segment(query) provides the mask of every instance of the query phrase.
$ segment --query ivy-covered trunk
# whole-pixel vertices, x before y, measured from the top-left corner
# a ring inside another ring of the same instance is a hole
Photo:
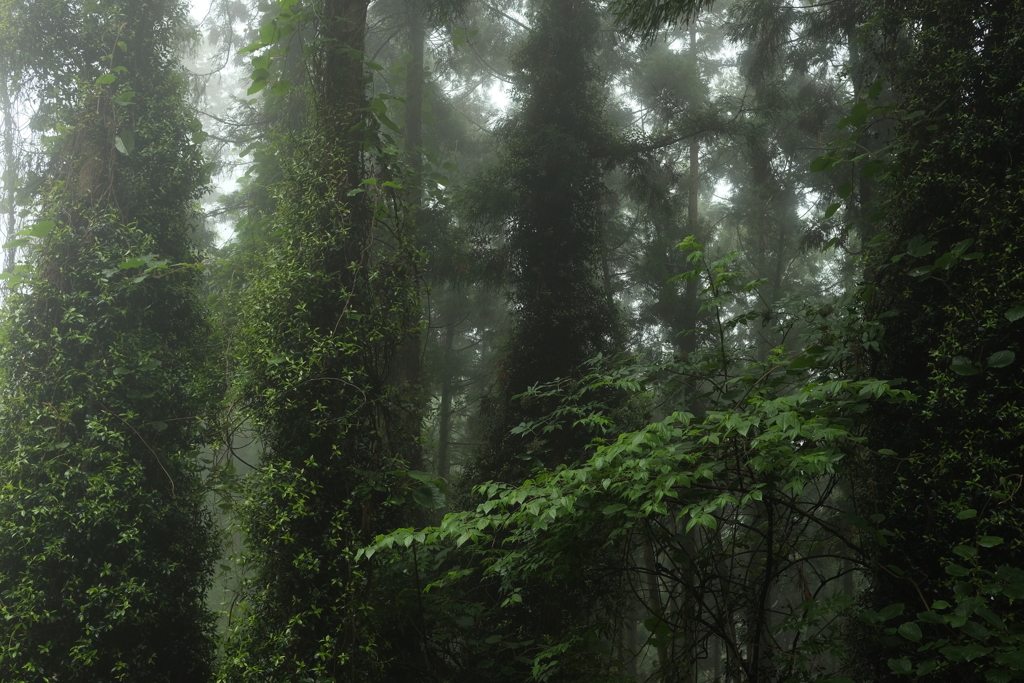
[[[417,326],[419,310],[414,251],[396,203],[401,201],[399,184],[391,181],[374,133],[376,122],[368,112],[362,50],[367,0],[324,0],[309,17],[322,41],[310,57],[312,114],[308,129],[289,138],[284,181],[274,190],[279,198],[274,225],[282,244],[270,251],[245,303],[237,357],[241,367],[238,393],[266,451],[249,486],[243,514],[250,579],[245,588],[245,603],[228,645],[222,680],[268,682],[374,680],[387,664],[376,635],[381,628],[370,593],[370,566],[356,563],[354,553],[377,534],[399,522],[403,508],[396,494],[395,475],[415,453],[416,444],[395,416],[402,403],[400,389],[388,381],[396,352]]]
[[[927,616],[910,630],[917,642],[891,641],[866,657],[880,679],[936,669],[949,681],[1011,680],[1023,669],[1015,624],[1020,622],[1021,541],[1024,518],[1019,500],[1024,449],[1024,251],[1020,218],[1024,183],[1019,159],[1024,155],[1024,92],[1020,80],[1024,54],[1019,38],[1024,27],[1024,3],[1012,0],[988,3],[913,2],[884,16],[894,25],[905,27],[908,52],[899,56],[895,90],[905,94],[898,139],[901,150],[883,193],[888,202],[884,244],[877,260],[875,310],[885,324],[879,374],[903,378],[919,399],[900,410],[879,414],[872,424],[873,445],[882,453],[866,490],[893,535],[877,549],[875,609],[904,604],[904,620],[914,613]]]
[[[210,518],[204,508],[198,456],[210,394],[198,380],[203,375],[209,331],[197,293],[200,268],[189,237],[197,224],[194,205],[206,185],[199,124],[185,103],[185,85],[173,56],[172,36],[181,30],[184,14],[177,0],[108,1],[86,12],[45,2],[24,7],[8,18],[27,32],[40,31],[49,54],[43,69],[27,55],[20,66],[48,100],[36,125],[55,133],[45,187],[35,207],[36,221],[16,242],[27,248],[32,273],[17,283],[6,304],[0,360],[3,382],[0,392],[0,646],[0,680],[87,683],[107,681],[190,683],[209,679],[213,661],[212,616],[204,604],[216,549]]]

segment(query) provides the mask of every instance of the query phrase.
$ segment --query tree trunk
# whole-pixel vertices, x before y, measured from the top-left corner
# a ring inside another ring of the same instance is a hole
[[[445,480],[449,479],[450,469],[449,450],[451,434],[451,422],[453,393],[452,360],[452,352],[454,340],[454,322],[445,326],[442,368],[443,375],[439,421],[439,429],[438,450],[436,467],[438,476]]]

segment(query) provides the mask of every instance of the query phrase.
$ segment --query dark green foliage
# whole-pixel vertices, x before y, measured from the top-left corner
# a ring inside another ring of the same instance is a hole
[[[619,23],[625,30],[635,33],[647,40],[652,40],[663,27],[693,22],[701,10],[712,7],[714,0],[615,0],[612,4],[612,10],[616,15]]]
[[[252,576],[245,593],[247,605],[228,650],[225,680],[347,680],[354,670],[368,677],[377,665],[369,625],[367,579],[350,557],[362,541],[399,520],[397,503],[388,496],[395,484],[390,472],[401,467],[409,453],[400,449],[410,436],[393,433],[397,392],[385,386],[392,354],[415,326],[418,295],[408,276],[413,258],[407,239],[387,227],[387,190],[370,189],[383,221],[368,228],[355,222],[348,208],[347,162],[315,128],[303,139],[280,192],[277,225],[283,237],[247,298],[239,348],[242,397],[265,450],[247,494],[244,529],[249,546],[247,567]]]
[[[1024,445],[1024,328],[1020,316],[1024,295],[1024,248],[1020,220],[1024,182],[1018,161],[1024,153],[1024,92],[1020,85],[1024,51],[1019,39],[1024,27],[1024,3],[1011,1],[986,3],[910,2],[886,19],[906,29],[914,45],[901,56],[895,79],[901,102],[900,152],[885,190],[887,209],[885,242],[877,254],[877,289],[873,306],[877,313],[890,316],[879,361],[882,374],[907,378],[905,386],[920,397],[915,404],[876,416],[873,441],[897,453],[880,464],[871,490],[897,536],[892,544],[878,549],[880,563],[897,567],[903,573],[878,572],[877,604],[901,602],[916,613],[940,598],[953,604],[987,581],[983,570],[1023,565],[1024,519],[1018,497]],[[955,635],[953,645],[975,644],[983,650],[967,658],[952,651],[936,660],[945,680],[983,680],[986,669],[999,680],[1008,663],[989,648],[996,641],[978,633]],[[995,596],[988,604],[1010,629],[1019,628],[1020,604]],[[901,648],[915,668],[935,656]],[[925,638],[949,635],[947,630],[925,624]],[[999,537],[1003,542],[984,544],[978,551],[979,537]],[[976,549],[967,563],[957,547]],[[954,562],[972,568],[961,575]]]
[[[353,552],[374,534],[406,520],[402,487],[419,499],[444,498],[433,482],[400,476],[417,457],[416,436],[407,425],[419,426],[417,407],[408,405],[408,384],[397,380],[396,352],[418,329],[417,257],[401,201],[402,187],[389,177],[387,159],[375,134],[378,119],[367,114],[362,46],[367,3],[358,0],[324,2],[317,8],[315,32],[325,40],[310,54],[312,118],[306,131],[282,139],[284,180],[272,188],[277,209],[269,224],[279,242],[270,248],[242,303],[236,354],[239,400],[264,449],[259,466],[246,485],[242,527],[246,539],[244,600],[229,639],[221,675],[224,681],[316,681],[369,680],[401,671],[409,637],[408,614],[375,615],[375,604],[394,605],[394,594],[371,593],[372,565],[355,563]]]
[[[481,477],[517,480],[530,470],[517,458],[527,447],[517,439],[510,439],[507,432],[519,423],[550,412],[554,405],[542,402],[526,405],[512,399],[533,385],[571,374],[591,357],[616,350],[619,333],[618,317],[610,294],[601,283],[605,191],[601,158],[606,155],[608,143],[603,85],[593,63],[600,20],[592,2],[541,2],[532,18],[534,28],[512,62],[518,70],[513,114],[501,129],[502,164],[480,182],[488,191],[477,196],[481,216],[497,224],[502,233],[496,239],[507,259],[512,323],[506,353],[500,363],[492,425],[492,446],[477,463]],[[534,452],[543,446],[548,457],[536,453],[547,465],[581,458],[579,435],[566,430],[528,448]]]
[[[168,42],[182,15],[178,2],[107,2],[88,12],[68,6],[54,44],[56,72],[36,72],[31,62],[24,67],[65,99],[46,99],[44,128],[56,128],[46,192],[37,205],[37,223],[21,241],[31,244],[31,271],[8,300],[0,362],[3,375],[0,477],[0,678],[5,681],[150,681],[184,683],[209,679],[213,658],[212,617],[204,602],[215,551],[210,519],[203,506],[198,449],[205,435],[202,420],[213,396],[197,376],[206,371],[209,330],[197,297],[199,269],[189,238],[196,225],[193,205],[203,190],[207,174],[196,142],[202,131],[184,104],[185,90]],[[47,23],[51,6],[42,2],[19,20]],[[74,77],[60,70],[87,54]]]
[[[596,434],[621,435],[605,439],[586,463],[544,471],[519,486],[489,483],[477,488],[486,498],[475,510],[450,514],[436,529],[392,531],[364,552],[396,558],[402,546],[418,546],[419,568],[433,583],[423,597],[432,633],[448,636],[447,661],[462,665],[448,680],[475,680],[545,681],[664,680],[812,681],[843,680],[843,640],[837,616],[853,605],[855,578],[871,560],[861,541],[877,532],[852,514],[851,483],[859,476],[857,455],[863,454],[863,415],[871,404],[898,405],[911,397],[882,381],[837,379],[859,341],[858,303],[851,296],[827,314],[810,309],[803,314],[820,327],[824,337],[801,353],[775,353],[763,363],[744,364],[745,351],[720,336],[722,347],[699,350],[685,362],[603,368],[579,382],[539,387],[529,395],[561,394],[563,404],[543,424],[579,419]],[[746,315],[724,316],[721,303],[752,291],[726,259],[711,264],[697,258],[704,307],[729,331],[745,323]],[[634,430],[626,410],[617,414],[597,400],[609,384],[637,405],[663,402],[665,417]],[[673,401],[672,383],[664,375],[687,376],[686,383],[703,387],[706,415],[698,418]]]

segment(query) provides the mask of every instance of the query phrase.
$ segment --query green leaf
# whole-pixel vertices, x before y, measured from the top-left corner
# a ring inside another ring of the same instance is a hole
[[[923,635],[922,631],[916,622],[904,622],[898,629],[898,633],[908,640],[915,642],[920,641]]]
[[[272,20],[267,23],[262,25],[259,30],[260,39],[264,45],[270,45],[276,42],[280,36],[280,29],[275,21]]]
[[[930,254],[937,241],[925,241],[925,236],[918,235],[908,241],[906,250],[909,255],[916,257],[922,257]]]
[[[894,673],[901,674],[908,674],[912,672],[913,668],[909,658],[905,657],[899,659],[889,659],[888,662],[889,667]]]
[[[823,218],[827,220],[833,216],[837,212],[840,207],[841,209],[841,204],[837,202],[832,204],[828,206],[824,214]]]
[[[1024,306],[1014,306],[1005,312],[1004,315],[1009,321],[1013,322],[1018,320],[1024,317]]]
[[[976,643],[970,643],[963,646],[949,646],[941,648],[940,652],[953,661],[965,661],[969,662],[980,657],[990,653],[993,648],[982,646]]]
[[[445,506],[446,502],[446,497],[444,492],[438,487],[432,483],[415,488],[412,493],[415,501],[420,505],[428,509],[437,509]]]
[[[125,130],[115,137],[115,147],[118,151],[127,156],[130,156],[135,147],[135,139],[133,133],[129,130]]]
[[[266,44],[262,40],[258,40],[253,42],[239,50],[236,54],[240,55],[254,52],[266,46]]]
[[[945,568],[945,572],[950,575],[955,576],[961,577],[969,575],[970,571],[966,568],[960,565],[953,563],[949,563]]]
[[[883,622],[898,616],[904,612],[905,606],[903,603],[898,603],[887,606],[878,613],[879,620]]]
[[[933,270],[935,270],[935,265],[928,265],[926,266],[919,266],[908,271],[908,275],[919,280],[924,280],[928,278]]]
[[[2,246],[3,249],[11,249],[20,248],[26,246],[31,243],[28,238],[15,238],[4,243]]]
[[[953,552],[958,555],[966,559],[970,559],[976,556],[978,552],[976,548],[964,545],[959,545],[953,548]]]
[[[999,652],[994,657],[997,663],[1001,665],[1006,666],[1015,671],[1024,671],[1024,649],[1015,649],[1015,650]]]
[[[247,95],[253,95],[263,90],[267,85],[267,80],[260,80],[254,82],[247,91]]]
[[[139,257],[133,257],[121,262],[118,267],[118,268],[122,270],[140,267],[146,265],[147,261],[145,258]]]
[[[810,170],[813,172],[822,172],[831,168],[835,159],[827,154],[813,159],[810,164]]]
[[[958,520],[963,520],[973,518],[977,516],[977,510],[973,509],[966,509],[959,512],[956,516]]]
[[[55,227],[55,222],[51,221],[43,221],[30,226],[29,226],[20,232],[20,234],[36,238],[43,238],[49,234]]]
[[[996,546],[1001,544],[1005,541],[1002,537],[994,536],[982,536],[979,540],[979,545],[987,548]]]
[[[951,370],[954,372],[963,376],[969,376],[977,374],[980,372],[967,357],[960,356],[956,356],[952,359],[951,366]]]
[[[115,103],[121,106],[125,106],[129,105],[132,101],[136,93],[133,91],[122,91],[112,99]]]
[[[988,357],[987,362],[988,367],[995,368],[1005,367],[1013,363],[1015,359],[1015,352],[1008,350],[1003,350],[994,353]]]
[[[108,73],[103,75],[96,79],[95,84],[98,85],[104,85],[112,83],[116,81],[116,75],[112,73]]]

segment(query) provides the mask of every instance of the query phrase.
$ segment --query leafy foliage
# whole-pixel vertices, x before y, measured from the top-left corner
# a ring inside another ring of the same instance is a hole
[[[1018,79],[1009,75],[1020,70],[1024,56],[1016,39],[1024,13],[1019,2],[964,6],[953,3],[908,3],[888,19],[906,25],[911,43],[895,74],[905,116],[900,127],[900,149],[888,183],[887,238],[878,251],[875,311],[891,311],[897,324],[887,324],[879,366],[884,373],[906,377],[906,387],[920,396],[919,402],[877,416],[871,439],[900,454],[900,466],[877,479],[884,508],[900,542],[879,549],[880,563],[900,567],[899,575],[879,574],[878,601],[919,605],[926,612],[937,602],[957,606],[955,614],[966,617],[974,612],[984,594],[1009,643],[1015,643],[1020,604],[996,588],[1012,580],[1005,568],[1020,567],[1022,516],[1014,500],[1024,440],[1022,402],[1021,330],[1011,311],[1024,297],[1024,283],[1018,214],[1021,199],[1019,173],[1013,158],[1023,144]],[[915,670],[932,660],[945,675],[964,680],[1010,680],[1014,655],[985,640],[952,640],[939,650],[948,656],[933,661],[931,649],[889,643],[898,671]],[[924,641],[947,638],[948,630],[940,623],[923,625]],[[985,650],[957,655],[953,648],[972,644]],[[968,548],[976,568],[965,569],[959,564]],[[983,538],[1002,538],[1005,542],[985,545]]]
[[[207,179],[198,143],[201,130],[184,102],[185,88],[167,44],[168,32],[180,26],[181,8],[177,2],[105,2],[88,12],[64,3],[63,42],[53,42],[55,71],[39,71],[36,83],[48,88],[46,127],[53,128],[49,180],[36,207],[39,222],[22,234],[30,249],[20,285],[8,298],[0,360],[4,382],[0,400],[5,418],[0,428],[0,605],[4,637],[0,646],[0,678],[6,681],[192,681],[210,676],[213,656],[212,617],[204,602],[215,550],[210,519],[203,506],[198,450],[206,435],[203,421],[213,396],[211,385],[198,379],[206,370],[209,330],[197,294],[199,269],[190,239],[197,221],[192,208]],[[70,46],[97,50],[74,77],[59,70],[75,60]],[[18,17],[24,21],[51,22],[52,3],[40,3]]]
[[[660,677],[693,676],[698,661],[712,657],[715,674],[751,680],[770,675],[781,680],[824,680],[839,673],[844,643],[840,615],[854,605],[854,582],[870,565],[865,540],[889,533],[854,515],[858,464],[865,456],[863,418],[871,404],[899,405],[912,397],[880,380],[835,378],[835,372],[851,351],[828,352],[818,343],[797,354],[778,352],[762,363],[744,364],[727,345],[669,369],[702,386],[708,408],[702,418],[678,409],[638,430],[599,443],[587,463],[542,472],[518,487],[492,482],[476,489],[486,498],[475,510],[449,514],[438,528],[399,530],[378,538],[363,554],[423,544],[423,555],[468,558],[445,564],[430,589],[457,596],[437,612],[471,634],[460,655],[471,670],[475,661],[488,661],[510,680],[614,679],[636,668],[655,649]],[[726,262],[699,263],[706,305],[724,329],[749,323],[748,316],[722,316],[724,298],[750,289]],[[623,393],[657,386],[656,377],[636,368],[622,373],[592,375],[580,384],[592,393],[610,384]],[[577,412],[578,422],[615,432],[607,412],[597,403]],[[479,581],[501,595],[500,602],[477,602],[470,587]],[[621,641],[623,628],[644,629],[648,642],[628,646]],[[853,330],[838,318],[828,332],[848,338]],[[531,664],[527,674],[511,674],[524,659]],[[548,424],[558,428],[565,417],[555,413]],[[534,616],[542,610],[546,616],[539,630]]]
[[[510,400],[531,386],[566,376],[596,354],[614,352],[618,339],[618,315],[600,280],[603,225],[602,147],[606,144],[603,88],[591,59],[597,47],[599,20],[593,3],[543,2],[535,9],[534,28],[513,61],[518,73],[515,95],[516,111],[501,129],[503,163],[482,180],[475,199],[478,218],[497,225],[507,261],[512,310],[511,330],[495,396],[491,444],[476,465],[482,479],[499,478],[516,481],[527,473],[506,440],[509,429],[525,419],[545,414],[554,406],[539,400],[529,407]],[[548,450],[551,464],[576,458],[580,442],[568,433]]]

